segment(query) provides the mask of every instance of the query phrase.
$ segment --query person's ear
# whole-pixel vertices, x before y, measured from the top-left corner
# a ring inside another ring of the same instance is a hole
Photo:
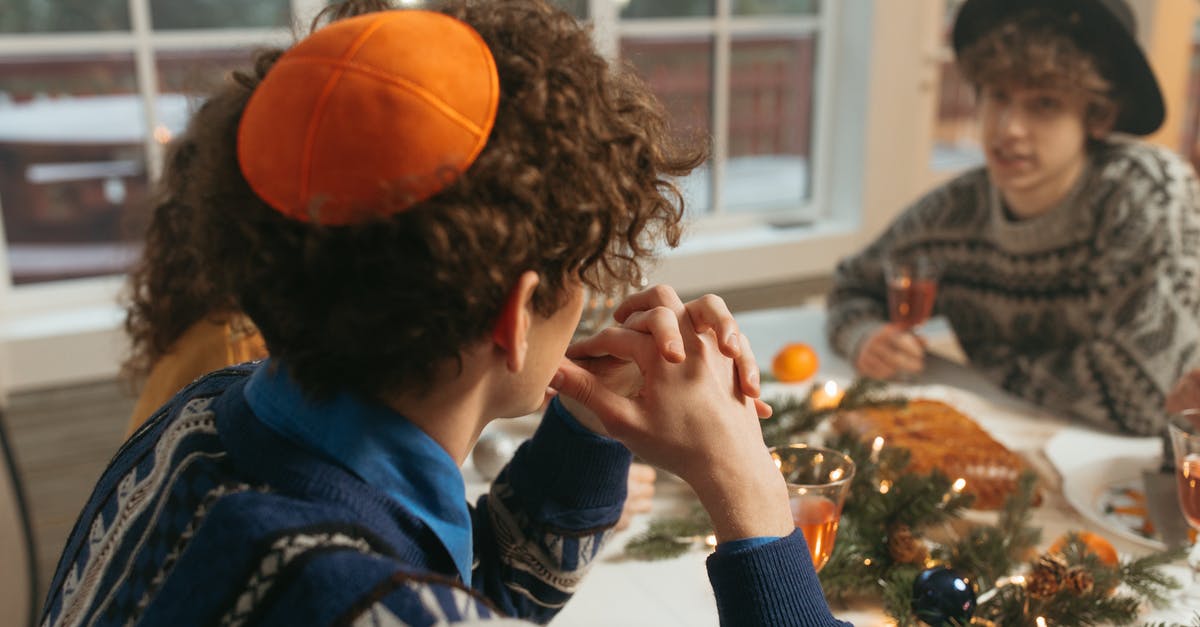
[[[509,371],[518,372],[523,368],[528,348],[528,335],[532,320],[533,305],[532,300],[540,279],[537,273],[532,271],[525,271],[520,276],[507,295],[493,329],[492,337],[493,345],[506,353],[506,363]]]

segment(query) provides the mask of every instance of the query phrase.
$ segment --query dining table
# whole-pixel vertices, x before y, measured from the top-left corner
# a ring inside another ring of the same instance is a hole
[[[1086,512],[1064,492],[1063,469],[1075,469],[1101,448],[1087,445],[1089,438],[1140,455],[1135,462],[1147,466],[1158,464],[1156,438],[1133,438],[1093,429],[1013,396],[971,370],[948,325],[936,317],[918,330],[930,349],[923,372],[893,386],[900,395],[944,400],[978,422],[990,435],[1023,457],[1038,475],[1043,500],[1032,512],[1032,524],[1042,529],[1040,550],[1045,550],[1055,539],[1071,531],[1093,531],[1111,542],[1121,556],[1140,556],[1155,550],[1148,544],[1100,525],[1094,512]],[[617,532],[593,565],[578,591],[551,624],[564,627],[622,626],[710,626],[720,624],[705,565],[710,550],[701,543],[678,557],[654,561],[635,560],[622,554],[625,543],[645,529],[653,517],[682,511],[694,498],[686,484],[667,473],[659,471],[652,513],[638,516],[628,529]],[[852,365],[832,350],[824,332],[826,313],[823,303],[815,302],[799,306],[734,313],[742,334],[746,335],[763,372],[768,374],[772,356],[789,343],[802,342],[812,347],[819,358],[819,369],[812,379],[801,383],[764,382],[762,398],[769,400],[806,395],[814,383],[833,381],[843,388],[856,378]],[[860,599],[847,605],[833,604],[834,615],[859,626],[893,625],[879,604]],[[1190,624],[1197,609],[1176,605],[1162,608],[1144,608],[1142,621]],[[496,421],[486,430],[518,436],[530,434],[537,418]],[[463,470],[470,497],[486,492],[488,484],[468,463]],[[1185,585],[1196,585],[1182,560],[1162,568]],[[995,512],[967,512],[971,520],[995,521]]]

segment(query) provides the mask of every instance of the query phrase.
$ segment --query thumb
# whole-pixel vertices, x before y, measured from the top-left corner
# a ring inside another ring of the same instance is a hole
[[[587,370],[564,358],[550,385],[562,395],[572,399],[596,415],[605,428],[611,431],[610,424],[627,422],[634,409],[632,401],[613,392],[603,385],[600,380]]]

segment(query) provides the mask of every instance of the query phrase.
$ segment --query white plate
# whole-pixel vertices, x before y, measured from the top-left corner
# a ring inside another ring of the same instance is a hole
[[[1160,438],[1139,438],[1113,435],[1072,427],[1062,430],[1047,442],[1044,452],[1063,478],[1063,496],[1080,514],[1099,527],[1137,545],[1156,550],[1166,548],[1159,540],[1147,537],[1135,531],[1135,519],[1106,511],[1109,504],[1118,504],[1122,497],[1118,494],[1124,488],[1141,489],[1141,474],[1143,470],[1156,468],[1160,465],[1162,447]]]

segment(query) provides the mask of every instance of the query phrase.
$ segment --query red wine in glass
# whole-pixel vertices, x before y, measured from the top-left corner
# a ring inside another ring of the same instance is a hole
[[[905,328],[911,329],[922,324],[929,319],[932,313],[937,290],[937,281],[933,278],[924,278],[907,275],[891,277],[888,282],[888,296],[890,320]]]

